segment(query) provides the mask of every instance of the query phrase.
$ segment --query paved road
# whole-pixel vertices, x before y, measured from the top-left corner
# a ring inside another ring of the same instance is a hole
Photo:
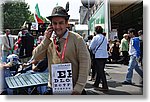
[[[123,82],[125,78],[125,76],[127,72],[127,66],[119,64],[107,64],[105,70],[106,68],[107,75],[108,73],[107,78],[109,89],[109,91],[107,92],[103,92],[97,89],[94,89],[92,85],[95,82],[89,81],[87,82],[86,86],[87,94],[90,95],[143,95],[143,85],[140,84],[140,81],[141,79],[138,74],[134,71],[133,79],[134,85],[122,85],[121,82]],[[89,77],[90,79],[90,76]],[[101,84],[100,85],[101,87]]]

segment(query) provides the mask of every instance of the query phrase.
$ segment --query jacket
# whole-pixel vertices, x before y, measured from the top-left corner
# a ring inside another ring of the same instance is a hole
[[[32,56],[32,52],[34,47],[34,37],[30,34],[28,33],[26,34],[22,36],[21,35],[21,40],[19,45],[20,47],[19,58],[23,58],[30,57]]]
[[[138,37],[133,37],[135,38],[131,38],[129,48],[129,55],[133,56],[137,56],[135,57],[139,58],[141,52],[140,49],[140,41]]]
[[[9,51],[9,47],[10,49],[11,47],[9,44],[9,42],[6,35],[3,35],[2,40],[2,50],[3,50]],[[10,39],[10,38],[9,37],[9,39]]]
[[[71,63],[72,65],[72,71],[73,87],[74,91],[81,93],[86,84],[88,76],[88,72],[90,67],[90,55],[86,46],[84,42],[82,37],[78,34],[69,31],[67,47],[66,48],[64,60],[62,63]],[[44,58],[47,54],[48,61],[49,75],[49,79],[48,86],[51,87],[51,64],[60,64],[61,62],[61,61],[56,52],[56,51],[53,40],[52,38],[48,39],[49,38],[44,38],[44,39],[33,51],[33,58],[36,60],[40,60]],[[63,50],[63,46],[65,41],[62,37],[60,40],[61,47]]]
[[[95,53],[95,58],[108,58],[107,45],[107,40],[105,36],[101,34],[96,34],[98,35],[94,36],[89,47],[90,51],[91,49],[94,55]]]

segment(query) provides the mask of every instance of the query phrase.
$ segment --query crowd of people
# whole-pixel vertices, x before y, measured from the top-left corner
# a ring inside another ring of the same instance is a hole
[[[137,33],[136,30],[132,28],[128,29],[128,32],[124,34],[123,33],[123,37],[120,42],[119,39],[114,39],[113,41],[109,39],[107,43],[107,45],[103,42],[102,37],[96,37],[99,36],[105,36],[102,31],[99,33],[96,31],[98,27],[98,26],[96,27],[95,28],[96,36],[89,35],[87,45],[91,54],[92,63],[91,70],[92,68],[92,73],[91,78],[89,81],[97,80],[97,77],[101,75],[101,79],[99,81],[95,81],[94,85],[92,86],[100,86],[95,83],[100,83],[101,80],[102,82],[102,87],[104,87],[103,83],[107,81],[104,81],[106,76],[105,75],[104,67],[107,62],[108,63],[116,63],[123,64],[128,66],[128,71],[124,82],[121,83],[124,84],[132,84],[133,68],[139,74],[142,79],[143,79],[143,42],[143,31],[141,30],[140,29]],[[103,45],[105,44],[105,46],[106,48],[101,48],[104,47],[100,44],[102,43]],[[102,59],[98,63],[97,59]],[[103,88],[103,90],[107,89],[107,85],[106,83],[106,88]],[[99,30],[101,30],[103,29],[99,26]],[[103,61],[102,60],[105,60],[105,63],[102,64]],[[143,80],[139,83],[143,84]],[[93,59],[93,53],[95,57]],[[96,78],[95,80],[95,76],[96,74]],[[100,52],[99,53],[99,54],[96,53]],[[105,49],[107,48],[107,50]],[[103,51],[105,52],[102,52]],[[107,52],[107,55],[106,53]],[[101,65],[98,65],[99,64]],[[103,68],[100,68],[101,67]],[[98,76],[97,75],[98,73]]]
[[[3,64],[4,70],[9,67],[10,68],[15,65],[16,65],[15,60],[20,65],[28,67],[16,73],[12,73],[15,75],[18,73],[23,73],[29,70],[38,71],[43,72],[47,68],[48,68],[47,72],[49,73],[49,77],[47,91],[43,94],[52,94],[52,74],[51,76],[52,70],[52,65],[61,64],[59,65],[71,64],[72,73],[71,74],[73,85],[73,89],[70,95],[86,95],[85,87],[89,74],[89,70],[92,69],[92,73],[90,81],[94,81],[93,87],[98,88],[102,91],[109,91],[109,87],[107,84],[106,74],[104,69],[107,62],[113,62],[115,63],[120,62],[125,65],[128,65],[128,71],[125,80],[122,84],[132,84],[133,69],[135,69],[139,75],[143,78],[143,71],[139,67],[139,62],[141,62],[141,66],[143,66],[142,60],[143,58],[143,33],[141,29],[138,33],[133,29],[129,29],[127,33],[123,35],[123,38],[120,42],[118,38],[113,41],[107,39],[106,34],[101,26],[95,26],[95,36],[91,35],[88,36],[88,41],[86,44],[82,36],[72,31],[69,31],[68,26],[68,21],[70,16],[66,10],[62,6],[58,6],[53,9],[51,16],[47,17],[51,23],[48,27],[44,33],[44,36],[39,36],[39,40],[36,48],[34,45],[34,38],[28,31],[26,27],[22,27],[20,32],[19,32],[17,41],[15,42],[15,46],[11,46],[9,38],[10,30],[8,29],[5,30],[5,34],[2,40],[2,61],[7,64]],[[15,52],[12,52],[12,48],[16,50],[16,55],[18,51],[18,57],[15,56],[11,56],[11,60],[7,57]],[[99,87],[100,82],[102,85],[102,87]],[[4,91],[6,91],[6,87],[4,87]],[[120,55],[123,57],[120,59]]]

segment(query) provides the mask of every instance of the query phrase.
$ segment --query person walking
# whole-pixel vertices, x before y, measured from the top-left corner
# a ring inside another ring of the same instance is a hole
[[[28,31],[27,26],[26,28],[25,26],[21,28],[22,34],[23,35],[19,36],[18,41],[17,40],[19,47],[20,51],[19,52],[19,58],[20,58],[22,63],[25,63],[26,62],[31,58],[33,49],[34,47],[34,38]]]
[[[95,57],[92,52],[89,48],[90,45],[93,38],[93,35],[89,35],[88,38],[87,47],[90,53],[91,63],[91,67],[89,73],[90,76],[91,74],[91,79],[90,77],[89,81],[94,81],[95,79],[96,72],[95,71]]]
[[[139,61],[141,64],[142,69],[143,67],[143,30],[139,30],[138,33],[140,41],[140,50],[141,52]]]
[[[10,35],[10,29],[6,29],[5,32],[5,34],[2,38],[2,62],[7,62],[7,56],[12,53],[11,49],[12,51],[12,48],[9,35]]]
[[[118,63],[120,52],[119,53],[119,48],[120,44],[118,39],[115,39],[112,46],[111,46],[109,50],[111,51],[109,51],[111,54],[112,62],[117,63]]]
[[[135,30],[136,29],[131,28],[128,30],[129,36],[131,39],[130,40],[129,49],[130,61],[129,59],[128,71],[126,75],[126,78],[124,82],[121,83],[124,84],[133,84],[132,81],[133,73],[133,69],[135,69],[135,71],[139,74],[142,79],[143,77],[143,73],[142,69],[139,68],[138,63],[140,55],[140,40]]]
[[[93,85],[94,87],[98,88],[103,91],[108,91],[108,87],[106,77],[105,72],[104,70],[107,59],[108,58],[107,45],[108,41],[107,43],[107,38],[106,38],[104,34],[103,36],[103,28],[100,26],[96,26],[95,28],[96,36],[94,36],[92,40],[89,48],[90,48],[95,55],[95,62],[96,66],[95,64],[96,72],[96,79]],[[102,88],[99,88],[99,84],[101,80],[102,82]]]
[[[129,48],[128,38],[128,34],[124,34],[123,36],[123,40],[122,38],[120,46],[120,51],[122,52],[123,58],[120,60],[118,61],[120,62],[124,64],[124,65],[128,65],[128,54],[129,56],[128,52]]]
[[[44,34],[44,38],[40,44],[34,49],[33,54],[33,59],[35,60],[39,60],[47,56],[48,60],[49,76],[48,86],[50,89],[50,93],[51,95],[52,85],[52,76],[51,74],[52,70],[52,66],[50,65],[60,64],[62,65],[67,63],[71,63],[72,73],[73,90],[71,94],[74,95],[81,95],[79,94],[85,95],[86,93],[84,89],[85,86],[87,81],[89,69],[90,67],[90,55],[82,37],[78,34],[67,29],[68,25],[68,21],[70,16],[64,8],[60,6],[58,6],[53,9],[51,16],[47,17],[47,19],[49,19],[51,23],[48,27]]]

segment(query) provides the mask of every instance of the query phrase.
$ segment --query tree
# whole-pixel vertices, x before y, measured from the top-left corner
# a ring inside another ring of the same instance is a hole
[[[23,2],[7,2],[2,4],[3,9],[4,25],[4,29],[8,28],[11,29],[20,29],[24,22],[27,21],[28,23],[29,19],[29,16],[30,18],[31,12],[29,10],[29,5],[27,3]]]

